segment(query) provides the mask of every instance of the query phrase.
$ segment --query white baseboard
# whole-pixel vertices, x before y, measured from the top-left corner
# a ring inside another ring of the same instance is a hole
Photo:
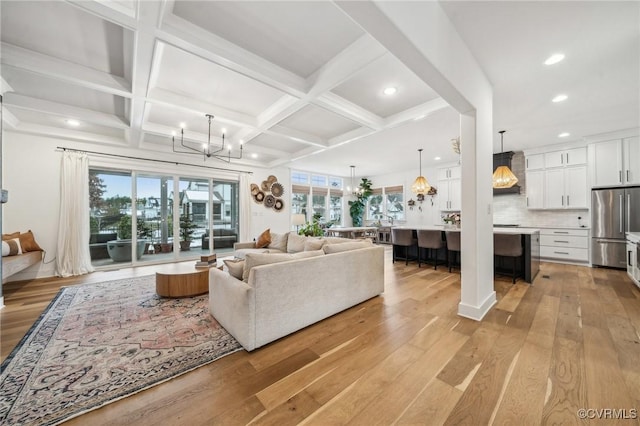
[[[479,321],[487,314],[491,307],[497,303],[496,294],[493,290],[489,295],[479,306],[473,306],[465,304],[464,305],[461,301],[458,306],[458,315],[467,318]]]

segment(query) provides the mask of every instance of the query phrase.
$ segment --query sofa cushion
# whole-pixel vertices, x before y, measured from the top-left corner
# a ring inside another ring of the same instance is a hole
[[[287,253],[295,253],[305,251],[305,243],[308,237],[298,235],[294,232],[290,232],[288,236],[287,245]]]
[[[310,237],[308,238],[307,238],[304,244],[304,251],[308,251],[321,250],[325,244],[326,242],[324,239],[320,238],[314,238]]]
[[[227,267],[230,275],[237,279],[242,280],[245,261],[244,259],[228,259],[223,261]]]
[[[321,250],[317,250],[315,251],[311,251],[295,253],[247,253],[246,255],[244,269],[242,277],[243,281],[248,282],[249,275],[250,271],[253,267],[270,264],[311,257],[320,256],[325,253]]]
[[[272,237],[270,233],[270,229],[266,229],[265,231],[261,233],[256,242],[255,245],[256,248],[261,248],[266,247],[271,243],[272,239]]]
[[[246,258],[246,254],[251,253],[267,253],[271,252],[271,249],[263,248],[259,249],[255,248],[244,248],[242,249],[236,249],[233,254],[235,258],[241,259],[245,259]]]
[[[371,247],[372,245],[370,241],[357,241],[344,243],[334,244],[327,244],[323,246],[323,250],[325,254],[329,254],[342,252],[352,250]]]
[[[353,242],[354,240],[349,238],[337,237],[324,237],[323,239],[325,240],[327,244],[345,243],[349,242]]]
[[[285,253],[287,252],[288,237],[289,235],[288,233],[280,234],[275,233],[271,233],[271,241],[267,248],[271,249],[275,249]]]

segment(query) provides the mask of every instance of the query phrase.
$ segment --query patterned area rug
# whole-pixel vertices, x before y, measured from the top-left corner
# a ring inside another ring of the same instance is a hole
[[[239,343],[221,327],[208,312],[208,295],[189,298],[172,299],[162,298],[155,294],[155,276],[146,276],[122,280],[63,288],[16,348],[2,364],[0,376],[0,424],[33,424],[44,425],[57,424],[76,416],[150,387],[241,349]]]

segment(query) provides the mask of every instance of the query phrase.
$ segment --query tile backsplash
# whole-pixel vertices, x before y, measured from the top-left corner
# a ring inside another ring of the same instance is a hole
[[[512,161],[512,169],[520,181],[518,183],[521,187],[521,194],[515,194],[497,195],[493,197],[493,203],[494,210],[493,219],[495,224],[516,224],[528,227],[578,227],[583,226],[590,227],[590,219],[589,210],[585,209],[573,210],[532,210],[527,208],[526,203],[526,192],[525,165],[523,152],[515,152]]]

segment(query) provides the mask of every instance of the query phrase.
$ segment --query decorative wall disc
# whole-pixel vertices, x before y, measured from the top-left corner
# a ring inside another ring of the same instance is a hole
[[[277,199],[275,202],[273,209],[277,211],[281,211],[284,207],[284,201],[280,199]]]
[[[273,175],[269,175],[267,179],[267,183],[268,182],[271,184],[275,183],[276,181],[277,183],[277,178]]]
[[[277,182],[276,182],[272,184],[270,189],[272,194],[276,197],[281,197],[284,193],[284,189],[283,185]]]
[[[268,181],[264,180],[266,181],[262,181],[261,186],[262,191],[268,192],[270,188],[271,184]]]
[[[260,191],[258,191],[253,197],[255,202],[259,203],[263,203],[265,196],[264,192]]]
[[[252,183],[250,187],[251,189],[251,195],[254,196],[260,191],[260,189],[258,185]]]
[[[270,195],[266,195],[264,199],[264,206],[270,208],[274,206],[276,202],[276,198],[273,195],[269,194]]]

